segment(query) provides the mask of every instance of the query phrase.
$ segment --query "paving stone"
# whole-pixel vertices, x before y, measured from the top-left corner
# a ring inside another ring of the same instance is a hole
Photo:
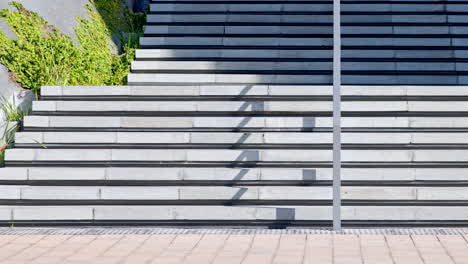
[[[360,235],[359,240],[361,248],[362,258],[364,263],[378,263],[387,264],[394,263],[394,260],[392,258],[391,252],[389,248],[386,240],[384,236],[380,235]]]
[[[447,252],[435,236],[423,236],[413,235],[412,240],[419,252],[421,257],[425,263],[454,263],[451,258],[447,254]]]
[[[280,236],[276,235],[257,235],[253,240],[250,248],[245,259],[244,258],[243,263],[272,263],[274,256],[273,252],[277,247],[280,242]]]

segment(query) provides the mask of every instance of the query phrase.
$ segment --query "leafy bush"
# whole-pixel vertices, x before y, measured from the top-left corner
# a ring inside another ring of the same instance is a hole
[[[121,85],[126,83],[126,79],[135,50],[138,46],[138,38],[142,33],[146,14],[135,14],[127,8],[122,0],[90,0],[90,4],[86,6],[89,15],[88,19],[77,17],[78,25],[75,29],[79,46],[74,42],[72,38],[59,32],[59,30],[37,14],[26,9],[18,2],[9,3],[15,10],[2,9],[0,15],[10,26],[13,32],[17,35],[18,39],[10,39],[0,30],[0,63],[4,64],[12,73],[13,78],[25,88],[33,90],[37,94],[41,86],[48,85]],[[111,38],[121,43],[120,54],[114,54],[112,51]]]

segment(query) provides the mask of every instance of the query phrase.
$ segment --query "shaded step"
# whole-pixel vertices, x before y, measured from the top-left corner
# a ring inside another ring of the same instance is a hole
[[[131,68],[133,73],[149,73],[178,72],[180,71],[205,73],[210,72],[242,72],[247,73],[251,71],[265,73],[269,72],[274,73],[278,72],[287,73],[291,73],[309,71],[328,71],[332,70],[332,61],[261,61],[224,61],[220,60],[204,61],[133,61]],[[346,71],[418,71],[422,72],[427,71],[468,71],[468,62],[458,62],[454,60],[440,61],[441,60],[410,61],[382,59],[374,59],[367,61],[355,59],[354,61],[346,61],[342,62],[342,69]]]
[[[145,97],[154,96],[160,97],[167,96],[233,96],[309,96],[319,97],[320,96],[330,96],[332,92],[332,86],[304,85],[281,85],[277,86],[273,85],[199,85],[194,84],[181,86],[173,85],[147,86],[43,86],[41,89],[41,97],[64,96],[64,97],[83,96],[90,96],[89,100],[99,96],[107,96],[111,98],[114,96],[141,96]],[[347,86],[345,85],[341,87],[342,96],[401,96],[430,97],[434,100],[440,97],[449,97],[460,98],[468,96],[468,86],[395,86],[391,87],[385,86]]]
[[[222,59],[278,59],[319,59],[332,58],[332,52],[331,47],[324,47],[310,47],[310,49],[279,49],[281,47],[269,49],[260,48],[256,49],[237,49],[234,47],[229,47],[214,49],[192,49],[188,48],[158,49],[140,49],[136,50],[136,60],[170,60],[177,60],[200,59],[213,58]],[[396,47],[384,49],[367,49],[364,47],[361,49],[354,49],[348,50],[345,46],[342,52],[342,59],[374,58],[429,59],[463,59],[468,58],[468,52],[464,50],[442,49],[438,50],[432,49],[427,49],[424,47],[416,47],[412,50],[401,50]]]
[[[285,75],[263,74],[193,74],[187,73],[181,74],[175,73],[145,74],[134,74],[132,73],[128,75],[129,85],[145,85],[180,84],[191,84],[195,83],[204,84],[327,84],[331,83],[331,75],[316,74],[298,75]]]
[[[221,12],[217,13],[179,13],[166,14],[162,13],[158,14],[154,13],[147,15],[147,23],[163,23],[186,22],[233,22],[266,23],[332,23],[332,16],[331,12],[322,12],[296,13],[296,14],[280,12],[274,13],[247,13],[225,13]],[[447,22],[452,23],[466,23],[465,17],[467,13],[456,13],[442,12],[438,14],[429,12],[403,14],[393,13],[385,13],[379,14],[375,12],[368,13],[364,12],[349,14],[343,13],[341,17],[343,23],[443,23]]]
[[[144,31],[146,35],[157,34],[171,35],[184,34],[191,35],[196,34],[203,35],[226,34],[253,34],[251,35],[274,34],[284,35],[291,34],[332,34],[332,25],[327,23],[321,23],[298,25],[280,25],[270,26],[259,23],[253,23],[249,25],[229,25],[219,22],[218,25],[212,25],[216,23],[205,23],[209,25],[201,25],[189,23],[182,25],[173,25],[173,23],[159,24],[157,25],[153,24],[146,26]],[[468,31],[465,25],[449,26],[455,23],[448,23],[444,25],[434,24],[424,24],[424,26],[418,25],[399,25],[396,23],[381,23],[374,26],[372,23],[360,25],[356,23],[349,23],[349,26],[346,25],[342,26],[342,32],[344,39],[350,35],[369,34],[374,34],[378,35],[385,34],[415,34],[413,35],[438,34],[444,35],[451,34],[467,34]],[[397,24],[397,26],[393,26],[392,24]]]
[[[327,85],[331,84],[331,71],[311,71],[306,74],[285,75],[265,74],[230,74],[224,73],[212,74],[174,73],[166,73],[152,74],[134,73],[128,75],[129,85],[153,85],[176,84],[188,84],[194,82],[200,84],[287,84],[297,85],[302,84],[315,85]],[[365,71],[343,71],[342,81],[346,85],[420,85],[424,84],[429,85],[464,85],[468,84],[468,73],[464,72],[448,71],[428,71],[424,72],[416,71],[409,71],[405,72],[399,71],[377,71],[373,72]]]
[[[290,3],[286,2],[280,3],[267,3],[263,4],[255,3],[228,3],[230,2],[218,3],[166,3],[150,4],[150,11],[153,12],[163,11],[168,12],[174,11],[181,12],[187,11],[192,12],[215,11],[220,12],[234,12],[238,11],[259,12],[288,12],[292,11],[299,12],[305,12],[332,11],[332,1],[325,2],[313,1],[307,2],[303,1],[298,3]],[[395,3],[390,1],[384,2],[375,2],[361,1],[363,2],[349,3],[343,2],[341,6],[342,12],[353,11],[357,11],[368,12],[372,11],[379,12],[402,11],[408,12],[409,11],[425,12],[456,11],[454,12],[468,11],[468,5],[464,3],[458,3],[455,1],[434,3],[423,1],[404,3]]]
[[[168,35],[156,36],[147,36],[140,38],[141,47],[162,45],[186,46],[207,46],[222,45],[227,47],[240,46],[269,46],[273,47],[292,46],[302,47],[305,46],[332,46],[332,35],[289,36],[273,35],[252,37],[248,35],[242,36],[217,35],[213,36],[205,36],[201,35],[197,36],[172,36]],[[431,46],[444,47],[448,46],[459,47],[464,47],[468,42],[467,35],[409,35],[395,35],[390,34],[378,36],[366,35],[344,37],[342,41],[343,46],[355,46],[359,47],[366,46],[389,46],[393,45],[398,46]]]

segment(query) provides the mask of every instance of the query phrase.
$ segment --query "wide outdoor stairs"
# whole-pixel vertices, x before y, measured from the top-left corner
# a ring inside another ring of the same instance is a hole
[[[25,118],[21,132],[17,133],[15,146],[6,152],[6,168],[0,169],[0,221],[7,224],[123,224],[200,225],[263,225],[275,227],[294,225],[331,225],[332,173],[331,1],[251,1],[245,0],[177,1],[153,1],[147,27],[129,77],[129,86],[97,87],[43,87],[41,100],[34,102],[32,115]],[[467,26],[468,1],[344,1],[342,5],[343,13],[343,163],[342,212],[345,225],[468,225],[468,86],[468,70]]]

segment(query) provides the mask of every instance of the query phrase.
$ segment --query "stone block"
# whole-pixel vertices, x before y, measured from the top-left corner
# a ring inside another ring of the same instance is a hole
[[[253,168],[240,168],[242,169],[234,168],[185,168],[183,171],[183,180],[192,180],[215,181],[247,181],[260,180],[260,176],[261,170]]]
[[[169,206],[96,206],[94,209],[94,220],[173,220],[175,217],[175,207]]]
[[[186,160],[186,151],[179,149],[112,149],[112,160],[115,161],[182,161]]]
[[[357,200],[416,200],[418,192],[416,188],[410,187],[378,187],[374,186],[370,187],[356,187],[343,187],[341,192],[342,196],[342,199]]]
[[[60,167],[58,168],[38,167],[29,168],[29,179],[32,180],[85,180],[105,180],[105,168],[77,168],[69,169]]]
[[[293,187],[284,186],[280,187],[263,187],[259,188],[259,199],[262,200],[325,200],[332,199],[332,191],[331,187],[307,186],[309,187]]]
[[[47,116],[25,116],[24,121],[24,126],[27,127],[48,127],[49,125],[49,117]]]
[[[138,180],[153,181],[176,180],[181,180],[182,178],[183,168],[106,168],[106,179],[110,181],[117,180]]]
[[[91,187],[69,186],[35,186],[33,187],[25,187],[21,189],[21,198],[29,200],[95,200],[99,199],[99,187]]]
[[[26,220],[45,220],[43,221],[52,220],[82,220],[84,221],[93,219],[93,208],[86,206],[22,206],[13,208],[13,221]]]
[[[120,127],[120,117],[102,116],[51,116],[49,122],[49,127],[85,127],[89,128],[100,127]]]
[[[202,187],[199,186],[195,187],[180,187],[180,199],[183,200],[255,200],[259,199],[258,187],[244,186],[246,187],[238,186],[240,187],[234,186],[230,187],[216,186],[217,187],[204,186]]]
[[[0,186],[0,199],[5,200],[17,200],[21,199],[21,186],[17,186],[11,185],[9,186],[5,185],[3,186],[4,185]],[[0,170],[3,170],[1,167]]]
[[[100,187],[100,198],[104,200],[179,200],[179,187],[166,187],[168,186],[160,187],[139,187],[125,186],[123,187]]]
[[[256,207],[248,206],[179,206],[174,208],[176,215],[176,219],[179,220],[244,220],[252,220],[256,219]]]
[[[8,181],[13,180],[27,180],[28,178],[28,168],[20,168],[9,167],[5,168],[0,168],[0,180],[4,180]]]

